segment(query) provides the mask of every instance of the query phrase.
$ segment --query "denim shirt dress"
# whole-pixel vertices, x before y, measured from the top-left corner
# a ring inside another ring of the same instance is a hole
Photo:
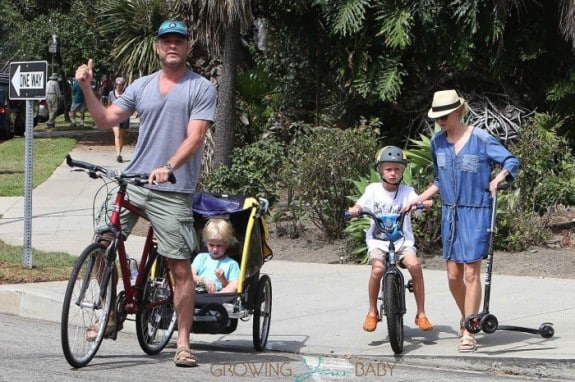
[[[442,202],[442,221],[441,226],[443,250],[443,258],[458,263],[472,263],[484,258],[488,252],[492,197],[488,189],[491,178],[492,164],[498,164],[509,172],[511,179],[516,177],[519,167],[519,160],[511,153],[494,137],[479,128],[473,128],[470,138],[456,156],[454,149],[454,145],[448,142],[444,131],[439,132],[433,136],[431,143],[432,159],[436,174],[435,185],[439,188]]]

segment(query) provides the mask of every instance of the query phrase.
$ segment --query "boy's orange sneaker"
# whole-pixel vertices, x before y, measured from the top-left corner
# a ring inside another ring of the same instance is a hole
[[[420,330],[425,331],[431,331],[433,328],[432,324],[430,322],[426,316],[422,316],[424,317],[416,317],[415,319],[415,323],[419,328]]]
[[[379,317],[368,314],[365,318],[363,325],[363,329],[368,332],[373,332],[376,328],[378,320],[378,318]]]

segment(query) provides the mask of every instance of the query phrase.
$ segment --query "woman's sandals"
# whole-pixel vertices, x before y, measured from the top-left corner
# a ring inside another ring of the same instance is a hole
[[[458,351],[461,352],[472,352],[476,351],[477,347],[477,342],[475,338],[472,336],[466,335],[462,337],[461,338],[458,347]]]

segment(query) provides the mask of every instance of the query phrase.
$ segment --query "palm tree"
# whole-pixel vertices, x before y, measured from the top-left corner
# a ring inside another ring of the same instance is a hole
[[[231,166],[231,153],[233,149],[234,134],[237,122],[235,98],[236,88],[237,66],[239,58],[240,40],[240,34],[242,30],[246,30],[251,27],[253,20],[250,0],[228,0],[222,1],[202,0],[193,2],[197,11],[195,27],[199,34],[199,38],[207,44],[208,49],[217,53],[222,52],[222,44],[223,42],[222,73],[218,83],[218,102],[214,137],[215,143],[213,161],[213,170],[222,165]]]
[[[117,69],[121,73],[131,82],[134,78],[151,73],[159,68],[159,61],[156,54],[155,45],[155,33],[160,24],[169,14],[167,3],[161,0],[110,0],[100,2],[98,6],[100,14],[102,15],[101,30],[102,35],[111,39],[114,43],[110,55]]]
[[[575,51],[575,2],[567,0],[563,0],[559,1],[560,17],[560,21],[559,26],[564,35],[566,40],[570,41]]]

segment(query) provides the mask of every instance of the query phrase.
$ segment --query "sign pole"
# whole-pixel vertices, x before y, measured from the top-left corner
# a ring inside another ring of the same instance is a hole
[[[33,179],[33,113],[34,105],[33,100],[26,100],[26,120],[25,143],[25,169],[24,222],[23,255],[23,267],[31,269],[32,267],[32,201]]]
[[[10,77],[9,98],[12,100],[26,100],[25,143],[25,166],[24,215],[23,261],[22,262],[24,268],[32,268],[32,201],[33,179],[33,122],[34,100],[46,98],[47,68],[47,61],[33,61],[31,62],[14,62],[10,63]]]

